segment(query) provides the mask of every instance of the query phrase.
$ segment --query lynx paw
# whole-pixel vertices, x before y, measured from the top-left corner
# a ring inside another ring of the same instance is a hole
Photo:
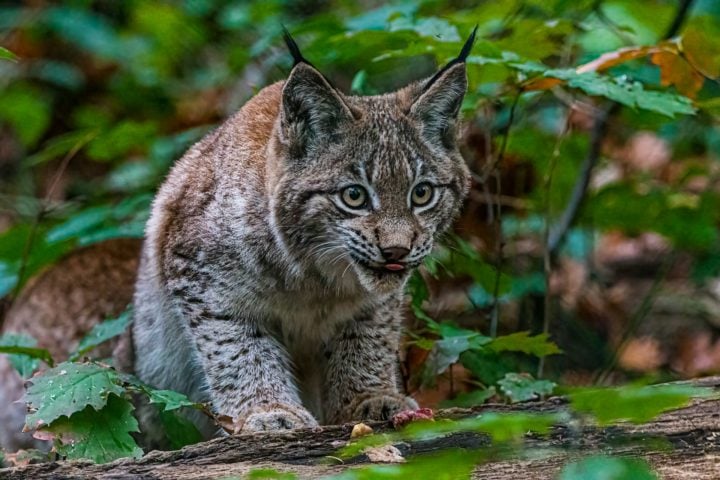
[[[245,433],[269,431],[288,430],[303,428],[314,427],[318,425],[314,417],[306,410],[301,407],[280,404],[276,404],[265,407],[259,407],[252,410],[244,419],[238,427],[240,432]]]
[[[417,403],[411,398],[400,394],[390,393],[371,396],[361,400],[359,404],[355,407],[351,417],[354,420],[389,420],[397,413],[401,411],[417,409],[418,407]]]

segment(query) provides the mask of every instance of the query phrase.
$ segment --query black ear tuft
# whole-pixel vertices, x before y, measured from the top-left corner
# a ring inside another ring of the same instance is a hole
[[[293,67],[301,63],[304,63],[312,66],[312,64],[305,59],[302,54],[297,44],[294,40],[285,26],[282,26],[283,34],[283,38],[294,60]]]
[[[471,34],[463,46],[459,55],[456,60],[456,63],[465,62],[474,44],[477,31],[478,27],[477,23]]]
[[[478,27],[477,24],[464,44],[458,56],[447,64],[434,75],[424,86],[423,91],[427,91],[435,82],[439,78],[452,67],[461,63],[465,63],[472,49],[476,36]]]

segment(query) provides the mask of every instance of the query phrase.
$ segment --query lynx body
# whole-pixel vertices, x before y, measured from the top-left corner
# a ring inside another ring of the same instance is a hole
[[[288,40],[297,62],[287,80],[264,88],[234,116],[194,146],[175,165],[157,195],[147,229],[135,295],[133,335],[136,375],[153,386],[185,392],[196,400],[209,401],[217,412],[232,419],[235,431],[278,430],[360,419],[382,419],[417,404],[399,390],[398,362],[403,288],[410,272],[430,252],[435,238],[451,224],[467,191],[468,171],[456,145],[456,120],[466,88],[465,59],[472,37],[459,57],[432,78],[383,96],[353,97],[341,94],[299,54],[293,41]],[[207,437],[218,431],[208,420],[197,419]]]

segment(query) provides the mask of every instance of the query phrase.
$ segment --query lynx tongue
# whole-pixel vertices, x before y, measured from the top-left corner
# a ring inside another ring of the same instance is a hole
[[[400,271],[405,269],[404,265],[395,263],[384,264],[385,269],[392,271]]]

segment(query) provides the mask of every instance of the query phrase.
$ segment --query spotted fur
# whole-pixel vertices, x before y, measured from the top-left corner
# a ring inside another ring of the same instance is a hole
[[[381,419],[417,404],[398,390],[397,356],[401,325],[402,292],[410,271],[431,251],[435,239],[455,218],[468,187],[468,171],[455,143],[457,116],[466,88],[465,62],[456,62],[434,77],[382,96],[356,97],[340,94],[310,63],[298,60],[287,80],[265,87],[234,116],[194,146],[177,162],[157,195],[148,225],[135,298],[134,344],[136,373],[152,386],[183,391],[196,400],[209,401],[218,413],[231,417],[240,431],[276,430],[363,419]],[[366,207],[355,210],[342,201],[343,188],[359,184],[367,194]],[[412,206],[412,191],[420,182],[434,186],[432,201],[420,207]],[[216,433],[212,424],[197,418],[207,437]],[[404,256],[387,261],[388,248]]]

